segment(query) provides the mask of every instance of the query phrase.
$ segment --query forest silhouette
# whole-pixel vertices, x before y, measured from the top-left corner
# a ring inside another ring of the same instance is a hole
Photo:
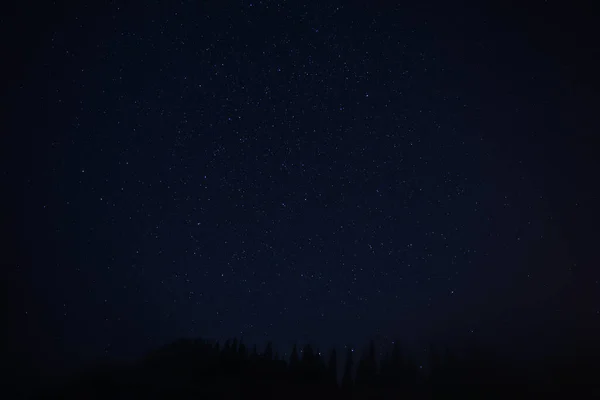
[[[234,338],[223,343],[200,339],[182,339],[155,350],[133,363],[98,363],[82,370],[67,380],[40,387],[34,398],[77,399],[81,398],[208,399],[263,399],[267,398],[296,399],[320,398],[359,399],[406,399],[462,397],[477,398],[491,398],[522,397],[533,394],[554,395],[558,394],[573,395],[582,398],[598,395],[599,372],[597,352],[580,351],[571,357],[555,355],[529,362],[513,362],[476,347],[451,352],[448,348],[429,348],[426,366],[419,362],[396,341],[385,350],[378,348],[372,340],[361,352],[351,346],[344,346],[342,352],[333,348],[324,353],[309,344],[302,346],[294,345],[289,356],[282,358],[269,341],[260,352],[255,344],[251,349],[241,340]]]

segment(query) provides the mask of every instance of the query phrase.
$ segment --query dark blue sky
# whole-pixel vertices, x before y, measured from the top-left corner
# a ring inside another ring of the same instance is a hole
[[[591,44],[590,16],[582,9],[562,10],[557,2],[533,2],[524,6],[449,7],[436,4],[419,8],[377,3],[201,2],[184,1],[176,4],[53,4],[35,12],[25,7],[3,19],[10,74],[4,103],[8,132],[3,175],[9,186],[8,226],[15,226],[7,254],[11,332],[17,350],[28,352],[32,362],[47,362],[59,356],[71,363],[99,355],[128,356],[185,335],[221,339],[236,336],[260,345],[271,339],[283,348],[296,341],[328,345],[400,338],[408,342],[477,340],[521,352],[526,342],[546,346],[593,338],[600,322],[600,302],[597,266],[597,162],[591,136],[599,131],[596,119],[598,48]]]

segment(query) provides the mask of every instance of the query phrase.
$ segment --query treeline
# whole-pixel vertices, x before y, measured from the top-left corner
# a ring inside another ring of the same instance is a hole
[[[598,358],[587,355],[570,359],[548,359],[526,365],[503,362],[497,357],[473,349],[459,353],[430,351],[426,369],[403,351],[397,341],[386,353],[378,352],[373,341],[361,353],[347,345],[341,355],[334,349],[324,353],[308,344],[300,348],[294,346],[289,357],[281,357],[269,342],[260,353],[255,345],[250,349],[242,342],[235,339],[221,343],[198,339],[194,340],[180,340],[155,351],[133,364],[100,364],[79,374],[67,383],[42,390],[39,398],[160,398],[171,399],[214,398],[272,398],[293,399],[316,398],[377,399],[400,399],[441,397],[453,395],[484,396],[488,398],[513,397],[535,392],[574,394],[575,384],[584,389],[577,395],[600,394],[594,386],[600,384]]]

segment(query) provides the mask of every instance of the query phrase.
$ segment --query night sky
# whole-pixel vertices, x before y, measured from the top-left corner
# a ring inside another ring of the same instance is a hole
[[[283,349],[298,341],[323,346],[366,343],[371,337],[383,343],[396,338],[418,345],[432,341],[455,343],[471,339],[516,352],[592,339],[600,332],[600,275],[598,259],[598,157],[591,140],[597,132],[599,49],[592,41],[592,13],[583,8],[564,10],[559,2],[534,1],[512,6],[399,6],[390,2],[294,2],[290,1],[144,2],[127,5],[114,2],[46,3],[41,10],[24,3],[2,15],[5,69],[2,102],[2,128],[3,227],[8,227],[3,258],[11,350],[32,364],[68,366],[99,356],[131,357],[180,337],[226,338],[236,336],[261,346],[269,339]]]

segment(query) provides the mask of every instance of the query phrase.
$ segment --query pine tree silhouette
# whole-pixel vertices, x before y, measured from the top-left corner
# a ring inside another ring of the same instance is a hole
[[[366,385],[367,363],[366,356],[366,352],[363,352],[360,358],[359,358],[357,367],[356,372],[355,382],[356,386],[361,388]]]
[[[561,385],[595,383],[598,372],[597,359],[590,357],[583,360],[578,354],[571,357],[550,357],[541,364],[532,364],[519,375],[511,364],[507,363],[496,354],[482,352],[477,349],[464,350],[459,353],[447,350],[441,353],[432,348],[428,365],[429,375],[426,381],[410,351],[403,352],[397,340],[391,350],[383,356],[378,365],[374,341],[361,354],[354,380],[354,352],[352,347],[347,346],[341,389],[336,385],[338,359],[335,348],[330,352],[328,364],[323,363],[323,357],[309,345],[304,346],[299,359],[296,345],[292,350],[289,368],[276,352],[273,358],[273,344],[268,342],[263,353],[259,354],[254,346],[250,356],[246,357],[246,347],[240,339],[227,340],[221,349],[219,343],[198,339],[177,341],[153,351],[137,363],[127,367],[115,364],[100,364],[81,373],[52,398],[85,398],[92,394],[108,398],[299,398],[315,397],[328,398],[413,398],[430,397],[451,398],[459,396],[474,398],[506,398],[507,394],[500,389],[507,383],[530,384],[529,388],[544,388],[549,393],[556,393]],[[514,387],[509,395],[515,395]]]
[[[353,370],[353,349],[351,346],[347,346],[346,358],[343,378],[342,379],[342,390],[348,392],[352,390],[353,384],[353,376],[352,378]]]
[[[269,341],[266,346],[265,350],[263,354],[263,358],[266,360],[271,361],[273,358],[273,354],[272,343],[273,342]]]
[[[374,385],[375,383],[377,372],[377,363],[375,351],[375,346],[373,341],[371,341],[368,349],[364,351],[358,365],[356,376],[356,385],[364,388],[368,388]]]
[[[252,352],[250,356],[250,360],[255,363],[259,358],[258,352],[256,344],[253,346]]]
[[[299,362],[299,358],[296,344],[294,344],[293,347],[290,358],[290,369],[296,369],[298,366]]]
[[[329,382],[332,386],[337,386],[337,354],[335,348],[333,348],[330,354],[329,361],[327,365],[327,378]]]
[[[239,358],[243,360],[246,360],[248,356],[247,351],[247,349],[244,343],[242,342],[240,342],[238,349]]]

